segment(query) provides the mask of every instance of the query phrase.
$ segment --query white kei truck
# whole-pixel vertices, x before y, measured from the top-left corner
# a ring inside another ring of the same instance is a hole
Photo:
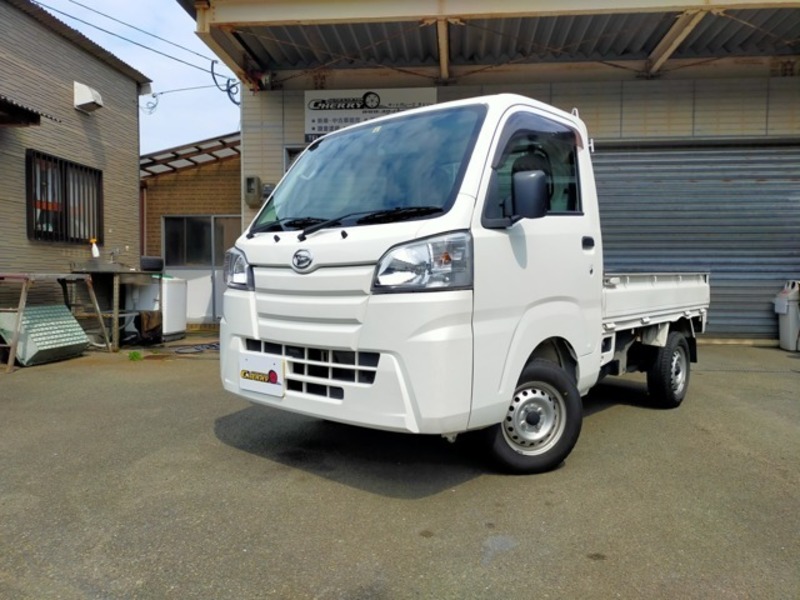
[[[678,407],[687,392],[691,363],[697,360],[696,334],[705,330],[710,294],[707,273],[605,273],[600,220],[587,128],[577,116],[519,95],[503,94],[444,103],[385,116],[333,132],[311,143],[287,172],[225,260],[224,314],[220,326],[221,377],[225,389],[254,403],[338,422],[390,431],[441,435],[453,440],[458,433],[473,432],[500,468],[511,473],[537,473],[559,467],[577,442],[583,418],[582,398],[603,376],[646,371],[649,402],[664,407]]]

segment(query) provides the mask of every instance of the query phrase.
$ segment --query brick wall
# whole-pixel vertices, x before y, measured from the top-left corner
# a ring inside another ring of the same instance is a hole
[[[210,215],[237,215],[241,213],[241,184],[240,161],[239,156],[217,162],[183,170],[173,174],[165,174],[143,180],[145,235],[145,255],[162,255],[162,216]]]

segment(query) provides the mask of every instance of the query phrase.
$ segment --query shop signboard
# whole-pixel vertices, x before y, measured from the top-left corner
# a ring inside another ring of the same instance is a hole
[[[317,90],[309,90],[305,92],[305,141],[310,142],[326,134],[347,126],[367,121],[373,118],[409,109],[435,104],[437,100],[436,88],[400,88],[394,89]]]

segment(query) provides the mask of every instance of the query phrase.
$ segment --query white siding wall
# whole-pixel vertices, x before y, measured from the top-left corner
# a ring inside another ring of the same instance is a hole
[[[62,122],[56,122],[43,117],[39,126],[0,129],[0,271],[69,272],[69,262],[87,260],[90,256],[90,246],[28,241],[26,229],[25,151],[30,148],[103,171],[105,243],[101,250],[105,257],[114,247],[121,250],[120,260],[137,266],[139,253],[138,163],[139,149],[137,83],[8,4],[0,1],[0,93],[36,110],[52,115]],[[73,107],[73,83],[77,80],[99,91],[105,105],[92,114],[81,113]]]
[[[265,93],[244,95],[242,103],[242,177],[259,176],[263,183],[278,183],[284,172],[285,147],[304,146],[304,93],[300,91],[282,91]],[[243,202],[242,207],[243,228],[255,215],[256,210],[249,207]]]

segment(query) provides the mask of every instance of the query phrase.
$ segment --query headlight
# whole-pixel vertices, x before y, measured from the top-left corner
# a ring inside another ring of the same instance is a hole
[[[254,283],[252,269],[249,265],[243,252],[235,248],[232,248],[225,253],[224,270],[224,279],[227,286],[235,289],[254,290]]]
[[[429,291],[463,289],[471,289],[473,283],[472,238],[468,232],[458,232],[430,238],[396,247],[388,251],[378,263],[372,289],[375,293]]]

